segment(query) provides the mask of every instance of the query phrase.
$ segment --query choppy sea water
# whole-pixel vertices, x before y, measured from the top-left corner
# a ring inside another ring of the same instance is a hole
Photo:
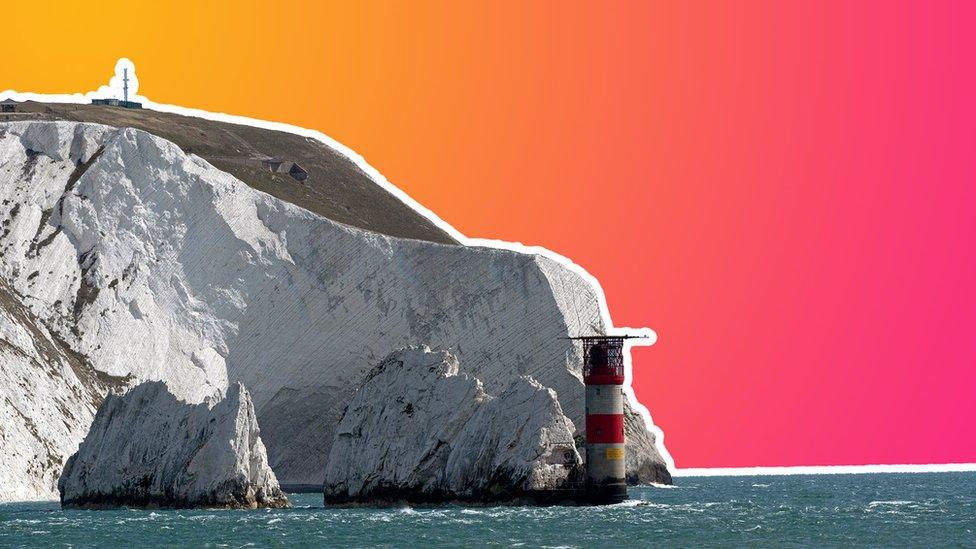
[[[55,502],[0,504],[0,546],[116,546],[151,545],[231,547],[292,545],[297,546],[496,546],[591,547],[657,545],[704,546],[976,546],[976,473],[928,473],[924,474],[887,474],[678,478],[674,487],[632,487],[630,502],[604,507],[471,507],[455,505],[420,507],[335,509],[324,507],[318,494],[292,495],[294,509],[246,511],[209,510],[193,511],[164,510],[62,511]]]

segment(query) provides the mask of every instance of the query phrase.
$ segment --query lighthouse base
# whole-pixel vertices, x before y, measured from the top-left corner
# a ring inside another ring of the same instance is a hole
[[[628,491],[626,483],[615,483],[612,484],[588,485],[582,492],[580,496],[581,503],[593,505],[603,505],[619,503],[628,500]]]
[[[608,505],[620,503],[628,499],[627,485],[605,485],[594,489],[588,488],[571,488],[551,490],[534,491],[526,493],[519,499],[521,503],[543,506],[589,506]]]

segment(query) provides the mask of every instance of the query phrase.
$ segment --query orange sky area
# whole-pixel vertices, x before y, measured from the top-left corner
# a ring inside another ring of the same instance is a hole
[[[351,2],[236,2],[116,3],[23,2],[5,5],[8,43],[18,45],[0,62],[0,88],[43,93],[83,92],[106,83],[119,56],[136,63],[142,94],[157,102],[289,123],[322,131],[356,151],[394,183],[466,235],[541,245],[574,259],[602,281],[615,324],[655,328],[660,343],[635,352],[637,393],[667,434],[667,444],[679,467],[975,462],[974,405],[976,298],[972,235],[976,234],[974,78],[971,63],[973,9],[964,3],[858,2]]]

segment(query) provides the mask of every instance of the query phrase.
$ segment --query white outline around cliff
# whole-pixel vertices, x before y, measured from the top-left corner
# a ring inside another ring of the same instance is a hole
[[[596,289],[600,310],[608,335],[637,335],[645,338],[628,340],[625,345],[625,392],[629,402],[643,417],[647,426],[655,436],[657,448],[671,473],[678,477],[697,476],[779,475],[881,473],[976,472],[976,463],[893,465],[820,466],[676,469],[673,459],[664,444],[664,433],[652,420],[648,409],[638,401],[632,387],[633,369],[630,347],[636,345],[654,345],[658,336],[649,328],[629,328],[613,326],[604,292],[598,280],[582,267],[566,257],[540,246],[528,246],[520,243],[489,239],[467,237],[386,179],[377,169],[368,164],[364,158],[349,148],[321,132],[286,124],[153,102],[144,96],[137,95],[138,81],[134,65],[127,57],[116,61],[115,73],[108,86],[101,86],[97,91],[71,94],[48,94],[24,93],[8,90],[0,91],[0,100],[8,98],[18,101],[87,104],[92,98],[120,97],[122,68],[129,69],[132,93],[131,100],[141,102],[146,109],[291,133],[315,139],[324,143],[347,157],[382,187],[464,245],[488,247],[544,256],[557,262],[579,275]]]
[[[648,409],[638,401],[632,387],[633,371],[630,349],[632,345],[653,345],[657,337],[655,332],[649,328],[626,328],[613,326],[604,292],[597,279],[580,266],[566,257],[540,246],[527,246],[520,243],[478,238],[469,238],[391,183],[375,168],[368,164],[364,158],[348,147],[321,132],[286,124],[153,102],[146,97],[137,94],[139,85],[134,63],[127,58],[121,58],[116,62],[115,73],[108,86],[102,86],[96,91],[71,94],[49,94],[25,93],[9,90],[0,91],[0,100],[8,98],[18,101],[32,101],[53,103],[88,104],[94,98],[121,97],[122,69],[128,69],[130,81],[130,100],[142,103],[145,109],[286,132],[318,140],[347,157],[383,188],[464,245],[488,247],[544,256],[557,262],[579,275],[596,290],[601,315],[608,335],[635,335],[643,338],[627,340],[625,344],[625,393],[631,406],[641,414],[647,427],[655,436],[656,447],[671,472],[675,472],[674,460],[664,446],[664,433],[652,420]]]

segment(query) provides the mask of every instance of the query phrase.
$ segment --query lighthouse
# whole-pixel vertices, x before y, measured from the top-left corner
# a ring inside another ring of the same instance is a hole
[[[583,343],[583,378],[585,386],[586,480],[583,498],[588,502],[597,504],[618,503],[628,498],[626,479],[625,460],[624,401],[623,387],[625,379],[624,366],[624,340],[634,336],[585,336],[575,338]]]

